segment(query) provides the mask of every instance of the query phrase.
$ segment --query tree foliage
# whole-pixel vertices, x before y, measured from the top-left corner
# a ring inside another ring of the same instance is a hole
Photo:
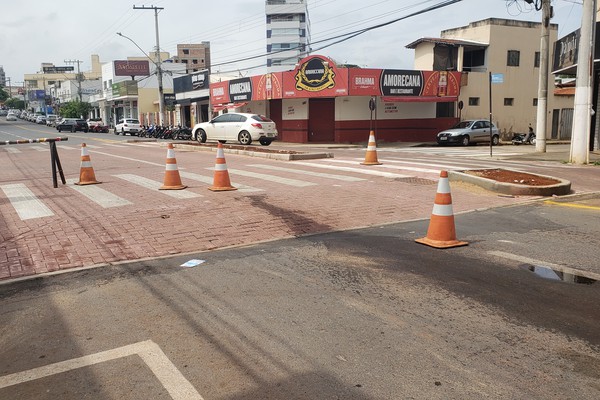
[[[92,110],[92,106],[86,102],[73,101],[61,104],[59,113],[61,117],[68,118],[87,118],[88,114]]]
[[[6,99],[5,106],[11,109],[17,109],[21,110],[25,109],[25,103],[23,100],[15,98],[11,98],[7,100]]]
[[[9,93],[2,87],[0,87],[0,101],[4,101],[8,99],[9,97]]]

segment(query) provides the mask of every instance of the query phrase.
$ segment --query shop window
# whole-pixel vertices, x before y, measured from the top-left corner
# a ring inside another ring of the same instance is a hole
[[[514,102],[514,98],[504,98],[504,106],[513,106]]]

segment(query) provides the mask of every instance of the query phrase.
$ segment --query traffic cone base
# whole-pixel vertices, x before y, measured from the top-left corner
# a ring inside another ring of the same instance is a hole
[[[227,191],[238,190],[234,187],[231,184],[224,155],[223,145],[219,142],[217,148],[217,153],[213,183],[208,189],[212,191]]]
[[[182,184],[175,157],[173,144],[169,142],[168,147],[165,174],[163,184],[158,190],[179,190],[184,189],[188,186]]]
[[[82,143],[81,159],[80,172],[80,176],[79,181],[74,184],[81,185],[100,184],[101,182],[96,180],[94,171],[92,166],[90,157],[85,143]]]
[[[359,163],[362,165],[381,165],[382,163],[378,161],[376,148],[376,144],[374,131],[370,131],[370,135],[364,162]]]
[[[441,171],[440,178],[428,229],[426,237],[414,240],[418,243],[430,246],[436,248],[448,248],[468,245],[468,242],[457,240],[456,235],[451,195],[447,171]]]

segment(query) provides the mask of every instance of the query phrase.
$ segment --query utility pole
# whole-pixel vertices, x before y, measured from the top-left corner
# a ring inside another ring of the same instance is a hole
[[[152,6],[148,7],[144,6],[138,7],[134,5],[132,9],[139,9],[143,10],[150,9],[154,10],[155,16],[156,49],[156,62],[157,72],[159,104],[159,124],[164,126],[164,98],[162,66],[160,51],[159,38],[158,11],[165,8]]]
[[[540,47],[540,64],[539,73],[538,98],[536,124],[536,152],[546,152],[547,110],[549,67],[549,28],[551,16],[551,9],[550,0],[541,0],[542,20]],[[531,3],[531,0],[525,0],[526,2]]]
[[[81,80],[82,82],[80,70],[80,63],[84,62],[83,61],[79,60],[65,60],[63,61],[67,64],[77,64],[77,75],[76,80],[78,84],[78,97],[80,102],[82,102],[82,97]]]
[[[582,19],[578,49],[576,88],[574,102],[574,112],[570,154],[570,162],[577,164],[587,164],[589,161],[589,145],[591,121],[592,101],[592,86],[593,60],[594,56],[593,52],[595,39],[594,36],[596,0],[583,0]]]

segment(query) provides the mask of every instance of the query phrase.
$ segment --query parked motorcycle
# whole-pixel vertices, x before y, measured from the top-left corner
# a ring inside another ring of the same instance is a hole
[[[536,136],[531,126],[529,126],[529,130],[527,134],[521,133],[515,133],[511,141],[513,145],[528,144],[536,145]]]

